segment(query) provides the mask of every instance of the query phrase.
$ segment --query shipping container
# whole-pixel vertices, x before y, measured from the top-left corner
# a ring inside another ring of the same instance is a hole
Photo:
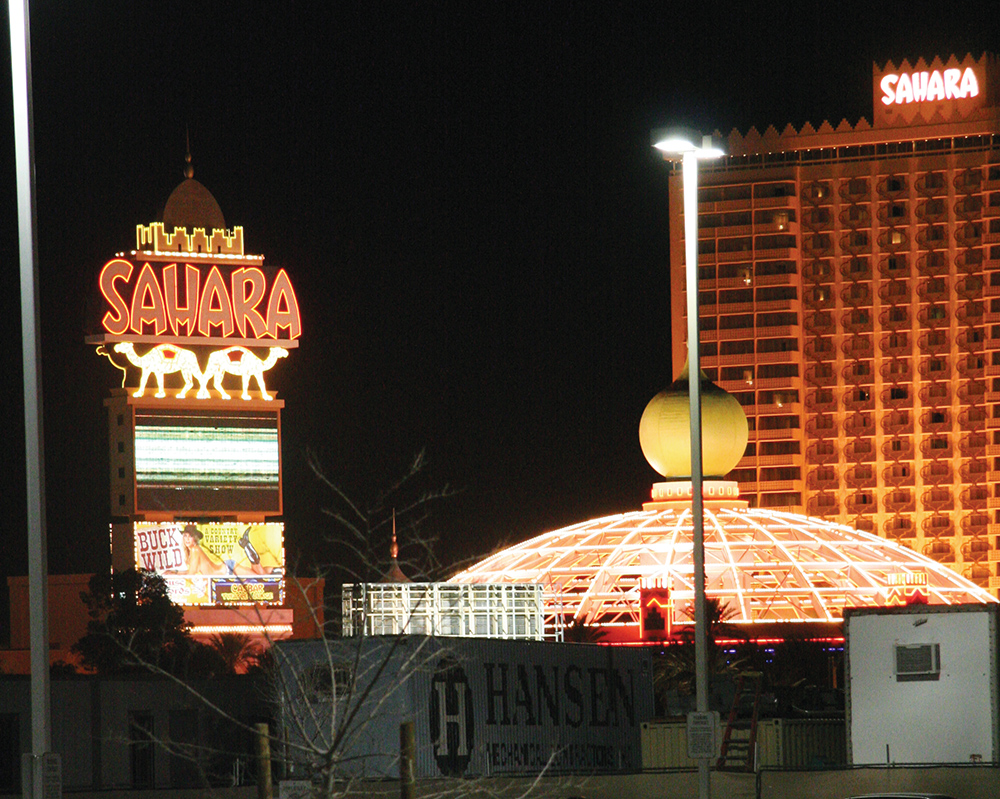
[[[641,770],[640,725],[652,717],[653,703],[650,656],[641,649],[535,641],[407,636],[388,636],[320,641],[291,641],[275,644],[281,717],[292,779],[312,778],[322,771],[324,758],[338,776],[375,778],[399,776],[400,724],[413,723],[416,777],[464,777],[550,773],[621,773]]]
[[[995,762],[1000,758],[1000,703],[997,686],[998,620],[999,604],[914,605],[898,607],[846,609],[845,615],[848,753],[852,764],[891,764]]]
[[[845,723],[842,719],[775,719],[760,720],[757,728],[755,761],[758,768],[815,768],[844,765],[846,761],[846,746]],[[654,721],[642,724],[641,737],[643,770],[654,771],[697,768],[697,761],[688,757],[686,721]],[[720,744],[724,725],[717,730],[716,739]]]

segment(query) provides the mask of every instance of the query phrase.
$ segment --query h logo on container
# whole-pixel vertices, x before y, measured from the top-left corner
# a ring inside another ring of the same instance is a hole
[[[462,776],[470,763],[473,746],[474,721],[472,693],[466,673],[454,658],[445,656],[438,664],[431,682],[429,701],[429,718],[430,734],[435,760],[443,776]]]

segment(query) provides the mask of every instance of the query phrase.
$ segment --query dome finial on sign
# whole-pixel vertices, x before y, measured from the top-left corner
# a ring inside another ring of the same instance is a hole
[[[649,402],[640,420],[639,433],[640,443],[644,456],[655,470],[668,479],[691,479],[689,366],[686,360],[681,374],[671,386],[658,394]],[[701,371],[701,380],[703,473],[705,477],[719,479],[732,470],[743,456],[749,436],[748,423],[745,413],[735,397],[714,384]]]
[[[185,160],[186,164],[184,170],[185,177],[189,179],[193,178],[193,174],[192,157],[191,155],[189,131],[186,127],[186,151]]]

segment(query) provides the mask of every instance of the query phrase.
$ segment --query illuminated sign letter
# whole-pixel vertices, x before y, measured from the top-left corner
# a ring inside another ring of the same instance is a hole
[[[156,335],[160,336],[166,331],[167,323],[164,299],[155,275],[148,262],[141,270],[133,293],[131,307],[131,329],[138,334],[143,333],[143,324],[153,324]]]
[[[213,266],[207,277],[199,306],[199,332],[205,336],[209,336],[212,326],[222,326],[221,335],[226,338],[232,334],[234,325],[231,300],[225,283],[217,267]]]
[[[913,98],[915,102],[923,102],[926,98],[927,86],[929,77],[929,73],[926,71],[912,74],[912,82]]]
[[[251,336],[259,339],[267,333],[267,324],[257,308],[264,296],[266,283],[264,275],[258,268],[242,268],[234,271],[231,277],[232,295],[235,323],[240,335],[245,338],[247,334],[246,328],[248,322],[252,331]]]
[[[961,75],[961,70],[952,68],[944,70],[945,95],[948,100],[962,96],[959,92],[959,82]]]
[[[102,319],[102,325],[111,335],[122,335],[126,333],[129,327],[129,308],[118,292],[115,284],[117,280],[129,281],[133,268],[130,262],[120,259],[116,259],[107,263],[100,274],[99,282],[100,290],[111,307],[110,311],[106,312]]]
[[[937,70],[930,72],[927,89],[927,101],[945,100],[945,93],[944,82],[941,73]]]
[[[965,97],[973,97],[978,96],[979,92],[978,82],[974,73],[971,67],[967,67],[964,72],[962,77],[961,84],[959,88],[960,96]]]
[[[185,265],[186,291],[186,305],[182,306],[178,302],[177,268],[174,263],[165,267],[163,271],[164,296],[168,318],[171,328],[175,335],[192,335],[196,331],[200,282],[200,271],[192,265]]]
[[[286,272],[283,268],[277,275],[270,296],[267,309],[267,333],[272,337],[277,338],[279,329],[287,329],[289,338],[294,339],[301,335],[301,325],[299,309],[294,290]]]
[[[900,104],[905,103],[909,103],[913,101],[913,94],[910,76],[905,73],[899,76],[898,82],[896,88],[895,102]]]

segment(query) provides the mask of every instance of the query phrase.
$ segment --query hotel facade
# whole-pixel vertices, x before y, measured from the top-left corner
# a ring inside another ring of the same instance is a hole
[[[700,339],[703,371],[741,403],[750,422],[747,451],[731,476],[752,505],[821,517],[885,536],[949,566],[995,594],[1000,587],[1000,110],[997,59],[987,56],[873,66],[873,118],[868,120],[730,134],[724,159],[700,165],[698,202]],[[686,341],[683,214],[680,166],[670,174],[671,299],[675,369],[684,363]]]

